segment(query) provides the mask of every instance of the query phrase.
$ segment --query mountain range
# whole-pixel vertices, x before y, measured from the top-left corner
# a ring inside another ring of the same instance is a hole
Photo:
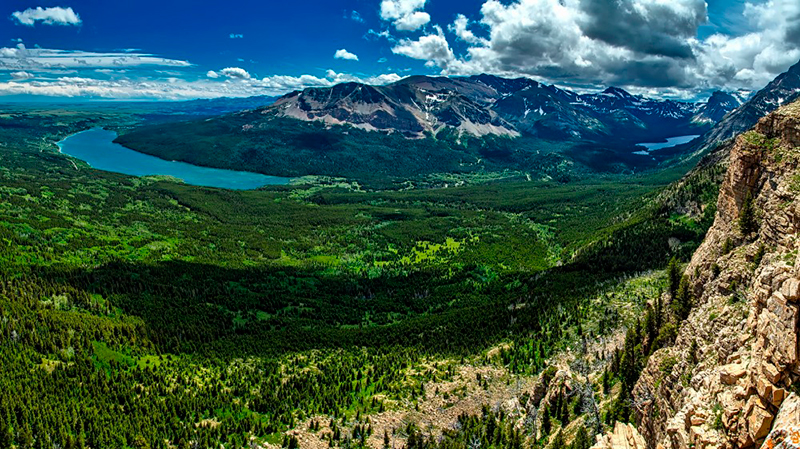
[[[714,149],[721,143],[729,140],[754,126],[759,119],[778,109],[781,105],[788,104],[800,97],[800,61],[787,71],[778,76],[764,88],[758,92],[749,100],[720,120],[714,128],[704,136],[703,140],[695,148],[703,152]]]
[[[552,85],[546,85],[527,78],[507,79],[489,75],[478,75],[466,78],[413,76],[386,86],[372,86],[356,83],[343,83],[330,88],[312,88],[291,93],[277,100],[274,105],[261,109],[264,114],[288,117],[306,121],[320,121],[328,125],[349,125],[367,130],[397,133],[409,138],[419,138],[448,129],[478,137],[489,135],[518,137],[524,135],[554,140],[571,139],[591,140],[620,139],[652,139],[705,131],[725,115],[740,105],[739,99],[729,94],[717,91],[707,102],[697,103],[653,99],[631,94],[615,86],[595,94],[581,94]]]
[[[613,86],[599,93],[582,94],[525,78],[508,79],[490,75],[463,77],[412,76],[383,87],[348,82],[325,88],[310,88],[285,95],[269,105],[188,121],[147,126],[123,131],[116,141],[130,148],[166,159],[201,165],[282,176],[323,175],[397,182],[411,178],[421,179],[432,174],[508,170],[523,171],[534,177],[566,179],[597,172],[636,172],[661,167],[711,152],[725,141],[753,126],[759,118],[800,96],[800,62],[748,99],[747,92],[714,92],[707,101],[695,103],[642,97]],[[702,135],[690,143],[656,151],[644,151],[639,142],[662,142],[668,137]]]
[[[132,149],[166,159],[208,166],[282,176],[323,175],[396,182],[411,178],[424,178],[430,174],[512,170],[523,171],[534,177],[564,179],[589,172],[619,172],[647,170],[677,157],[670,152],[642,153],[637,142],[655,142],[674,136],[703,134],[714,126],[717,120],[739,105],[738,98],[720,91],[705,102],[696,103],[646,98],[612,86],[601,93],[582,94],[525,78],[509,79],[488,75],[466,77],[439,77],[413,76],[382,87],[349,82],[326,88],[310,88],[285,95],[269,105],[190,121],[157,124],[126,130],[115,141]]]

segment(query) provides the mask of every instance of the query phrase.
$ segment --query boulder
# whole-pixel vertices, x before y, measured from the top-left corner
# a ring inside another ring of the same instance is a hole
[[[800,298],[800,279],[794,278],[790,278],[783,283],[781,290],[781,292],[785,298],[789,301],[793,302],[797,302]]]
[[[617,422],[612,433],[602,436],[598,436],[598,441],[591,449],[646,449],[647,447],[644,439],[633,425]]]
[[[739,379],[743,378],[747,373],[747,369],[745,365],[739,364],[729,364],[721,367],[719,373],[721,382],[728,385],[735,385]]]
[[[766,404],[757,396],[752,396],[746,408],[747,412],[746,418],[750,439],[755,442],[767,436],[770,432],[774,417],[766,408]]]

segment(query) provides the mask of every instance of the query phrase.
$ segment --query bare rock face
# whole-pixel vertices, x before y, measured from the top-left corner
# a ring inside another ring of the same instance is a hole
[[[800,448],[800,397],[793,393],[782,403],[774,422],[773,429],[761,447],[764,449],[796,449]]]
[[[647,447],[644,439],[634,426],[630,424],[624,424],[617,422],[613,432],[602,436],[598,435],[596,444],[590,449],[644,449]]]
[[[703,448],[800,447],[800,437],[795,430],[800,426],[800,398],[788,392],[800,378],[800,362],[798,342],[800,315],[800,235],[800,106],[799,102],[784,107],[761,120],[753,130],[738,137],[731,153],[729,169],[720,191],[717,216],[714,224],[686,270],[696,298],[692,313],[682,325],[675,346],[657,351],[651,358],[634,390],[638,428],[650,448]],[[747,199],[751,197],[758,223],[757,229],[749,230],[739,224]],[[671,373],[663,373],[658,366],[668,356],[678,361]],[[695,361],[688,354],[693,342],[697,345]],[[734,248],[724,254],[723,247]]]

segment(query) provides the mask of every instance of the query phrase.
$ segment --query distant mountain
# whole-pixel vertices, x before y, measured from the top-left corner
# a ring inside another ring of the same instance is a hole
[[[525,78],[509,79],[488,75],[465,77],[439,77],[413,76],[383,87],[347,82],[332,87],[307,89],[283,96],[270,105],[199,120],[153,125],[123,133],[116,141],[135,150],[167,159],[214,167],[245,170],[280,176],[315,174],[391,183],[430,174],[503,170],[523,170],[536,177],[565,179],[591,172],[640,172],[669,162],[680,155],[665,151],[643,155],[637,144],[676,136],[702,134],[713,126],[713,121],[697,119],[698,114],[723,115],[736,105],[730,101],[696,103],[651,99],[613,87],[596,94],[582,94]]]
[[[782,105],[790,103],[800,97],[800,61],[787,71],[779,76],[740,107],[722,119],[711,131],[706,134],[697,149],[701,151],[711,150],[720,144],[753,127],[759,119],[778,109]]]
[[[163,113],[175,115],[179,114],[211,116],[224,114],[272,105],[278,97],[272,96],[252,96],[250,97],[227,97],[208,99],[202,99],[174,102],[139,103],[137,107],[141,107],[144,105],[150,105],[159,113]]]
[[[473,135],[480,136],[488,134],[516,136],[517,132],[496,113],[485,106],[488,95],[497,94],[494,90],[485,89],[481,91],[473,85],[462,85],[458,80],[440,79],[422,79],[417,82],[406,81],[383,87],[378,87],[355,83],[343,83],[330,88],[313,88],[290,94],[278,100],[272,107],[265,110],[264,114],[272,114],[307,121],[321,121],[330,125],[347,124],[370,131],[395,132],[407,137],[422,137],[427,133],[437,134],[443,127],[451,127]]]
[[[729,93],[721,91],[714,92],[705,105],[701,106],[697,113],[692,120],[697,123],[716,123],[722,120],[725,115],[737,108],[742,104],[740,98]]]
[[[398,133],[411,139],[436,134],[446,128],[474,136],[512,136],[529,135],[549,139],[620,139],[660,138],[689,133],[703,133],[717,121],[705,119],[698,121],[696,116],[709,105],[668,100],[655,100],[631,94],[619,88],[610,88],[601,93],[584,95],[524,78],[507,79],[489,75],[479,75],[466,78],[413,76],[386,86],[372,86],[356,83],[345,83],[329,88],[311,88],[282,97],[263,113],[309,121],[320,121],[330,125],[349,125],[366,130]],[[737,101],[719,101],[713,105],[713,115],[720,117],[739,105]]]

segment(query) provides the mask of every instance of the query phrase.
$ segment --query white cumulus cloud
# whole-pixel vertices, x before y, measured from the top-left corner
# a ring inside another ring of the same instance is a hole
[[[425,6],[426,0],[382,0],[380,7],[380,16],[383,20],[391,22],[397,30],[404,31],[413,31],[417,30],[431,21],[430,15],[422,10]]]
[[[393,53],[425,61],[428,67],[440,67],[442,75],[464,75],[487,73],[510,76],[527,76],[544,81],[579,86],[601,86],[616,85],[638,90],[657,89],[668,95],[682,95],[714,89],[758,89],[800,59],[800,3],[796,0],[767,0],[745,4],[743,21],[748,27],[743,31],[721,33],[698,39],[698,29],[709,22],[706,0],[484,0],[480,10],[480,19],[474,23],[460,13],[447,29],[459,40],[467,45],[466,50],[456,54],[439,26],[415,39],[402,39],[394,44]],[[384,0],[381,4],[381,18],[394,22],[424,8],[424,0]]]
[[[45,8],[39,7],[34,8],[29,8],[23,11],[17,11],[12,13],[11,17],[20,24],[28,26],[33,26],[38,22],[49,25],[60,25],[67,26],[71,25],[76,26],[81,24],[82,22],[78,14],[75,13],[71,7],[64,8],[62,7],[49,7]]]
[[[425,60],[428,66],[437,66],[445,70],[447,70],[451,63],[455,60],[455,56],[447,41],[441,28],[434,25],[435,34],[424,35],[416,40],[406,39],[400,41],[392,50],[395,54],[399,54],[414,59]]]
[[[228,67],[223,69],[218,73],[221,75],[229,78],[246,79],[251,79],[251,74],[245,70],[241,68],[237,67]]]
[[[454,34],[460,39],[470,44],[476,44],[480,42],[485,42],[485,39],[478,38],[472,31],[468,29],[470,23],[467,17],[462,14],[458,14],[454,22],[448,26],[448,30]]]
[[[357,61],[359,60],[358,56],[350,52],[345,49],[340,49],[335,52],[334,57],[336,59],[340,59]]]

